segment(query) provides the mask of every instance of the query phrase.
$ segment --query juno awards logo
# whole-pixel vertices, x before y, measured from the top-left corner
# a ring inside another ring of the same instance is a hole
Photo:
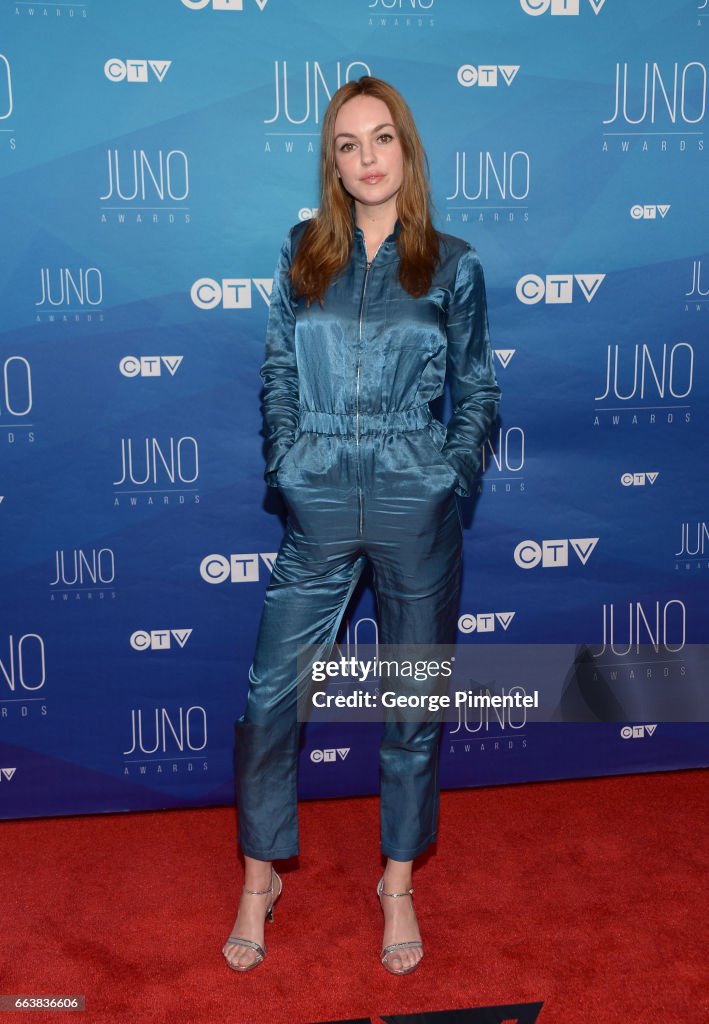
[[[6,691],[15,696],[24,692],[35,693],[44,687],[47,679],[45,645],[43,637],[36,633],[26,633],[19,637],[9,634],[6,642],[0,643],[0,695]]]
[[[32,413],[33,403],[32,378],[30,362],[23,355],[10,355],[0,361],[0,421],[3,425],[3,442],[12,445],[23,442],[34,443],[35,435],[31,422],[22,422]]]
[[[122,752],[124,760],[123,775],[127,776],[133,774],[144,775],[149,772],[154,775],[183,773],[188,775],[197,771],[204,773],[209,770],[205,752],[208,746],[207,712],[203,706],[195,705],[188,707],[169,708],[162,706],[147,708],[134,707],[130,709],[130,740],[128,748]]]
[[[524,475],[528,445],[525,428],[521,425],[512,423],[508,426],[500,428],[496,435],[491,436],[482,446],[482,463],[485,491],[489,494],[509,494],[513,492],[524,493],[527,489]],[[506,366],[515,350],[500,350],[504,353],[499,362]],[[483,481],[478,483],[478,493],[482,493]]]
[[[0,52],[0,122],[5,122],[3,129],[6,138],[5,149],[12,151],[16,150],[17,142],[12,126],[7,121],[13,113],[13,94],[11,70],[9,60],[4,54]]]
[[[5,358],[2,363],[2,388],[0,392],[1,408],[11,415],[23,416],[29,413],[32,407],[32,384],[30,364],[23,355],[13,355]]]
[[[198,504],[199,450],[197,439],[190,435],[178,437],[146,437],[142,438],[122,437],[120,441],[120,476],[114,482],[114,507],[119,506],[123,499],[130,508],[142,504],[167,506],[171,504],[184,505],[188,499],[191,504]]]
[[[677,419],[689,422],[689,406],[682,401],[690,396],[693,387],[694,347],[686,342],[678,342],[672,345],[651,346],[647,343],[628,345],[615,344],[607,346],[603,375],[605,379],[603,392],[595,397],[596,402],[613,402],[607,409],[614,412],[613,423],[620,422],[618,402],[633,402],[631,408],[636,423],[638,410],[645,405],[652,417],[649,422],[654,423],[659,420],[658,412],[667,407],[667,422],[672,422],[673,410],[677,412]]]
[[[603,132],[602,152],[609,152],[613,136],[617,136],[617,147],[622,154],[630,152],[635,148],[647,153],[653,136],[660,152],[666,152],[671,144],[679,152],[694,151],[703,153],[704,145],[703,131],[698,127],[706,118],[708,91],[707,64],[691,59],[685,63],[677,61],[660,65],[656,62],[617,62],[614,69],[613,98],[610,104],[610,115],[601,122],[610,129]]]
[[[693,568],[699,571],[705,571],[709,566],[709,522],[705,520],[693,520],[680,523],[681,534],[679,550],[674,553],[676,571],[681,566],[688,570]]]
[[[115,552],[109,547],[85,549],[77,548],[55,550],[54,555],[52,573],[54,577],[49,583],[51,601],[74,601],[115,599],[116,563]]]
[[[485,221],[510,223],[516,221],[529,222],[529,199],[531,184],[531,155],[522,149],[500,151],[459,149],[455,151],[455,164],[452,183],[445,197],[449,205],[446,212],[447,222],[457,217],[464,223],[473,217],[479,223]]]
[[[10,66],[8,59],[4,54],[0,54],[0,120],[5,120],[11,116],[13,111],[13,101],[12,82]]]
[[[35,302],[35,318],[41,322],[40,314],[46,313],[51,322],[54,318],[51,314],[61,314],[62,323],[70,318],[77,322],[82,314],[86,314],[86,321],[92,320],[92,315],[101,308],[103,300],[103,275],[101,269],[95,266],[48,266],[40,267],[40,280],[39,297]]]
[[[181,211],[190,194],[188,153],[180,149],[153,148],[149,151],[142,148],[115,146],[106,150],[106,176],[104,190],[99,197],[102,213],[99,222],[108,224],[110,215],[119,225],[127,222],[127,212],[134,211],[130,218],[132,223],[174,223],[176,219],[175,211]],[[190,223],[190,210],[184,206],[183,223]]]

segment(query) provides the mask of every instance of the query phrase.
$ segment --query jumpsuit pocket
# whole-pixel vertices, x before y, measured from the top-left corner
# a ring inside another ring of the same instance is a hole
[[[294,441],[286,451],[276,471],[276,483],[278,487],[301,490],[315,484],[322,486],[328,483],[333,484],[338,471],[337,446],[332,443],[334,439],[324,434],[317,434],[304,430],[297,435]]]
[[[441,450],[442,446],[445,441],[445,429],[442,424],[438,423],[442,436],[440,446],[434,433],[435,429],[434,423],[439,421],[432,421],[432,423],[425,427],[421,432],[427,446],[433,450],[438,464],[443,466],[449,472],[451,479],[451,490],[459,485],[458,475],[452,465],[447,461]]]
[[[276,482],[280,487],[281,476],[288,468],[295,457],[297,462],[297,449],[304,435],[303,433],[297,435],[291,445],[286,451],[276,469]]]

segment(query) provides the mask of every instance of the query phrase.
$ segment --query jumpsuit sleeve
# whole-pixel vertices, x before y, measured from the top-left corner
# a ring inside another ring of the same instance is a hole
[[[446,431],[446,440],[441,452],[455,470],[459,483],[454,492],[464,497],[470,496],[475,478],[482,461],[481,448],[497,415],[501,392],[496,379],[490,342],[484,276],[479,257],[473,248],[469,247],[460,258],[457,269],[454,290],[449,306],[446,326],[447,342],[446,373],[450,383],[453,409]]]
[[[282,245],[274,275],[266,332],[265,359],[259,373],[264,385],[263,412],[266,442],[266,464],[264,478],[269,486],[276,487],[276,471],[285,454],[294,441],[299,419],[299,386],[295,347],[295,313],[288,273],[291,263],[291,232]]]

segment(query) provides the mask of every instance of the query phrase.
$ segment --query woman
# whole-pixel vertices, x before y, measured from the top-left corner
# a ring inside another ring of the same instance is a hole
[[[432,227],[426,158],[410,111],[397,90],[381,80],[368,76],[342,86],[334,95],[323,119],[320,208],[312,222],[295,224],[282,247],[273,285],[263,368],[268,484],[281,490],[288,512],[287,526],[267,591],[253,663],[246,712],[235,724],[239,842],[245,857],[245,880],[234,930],[222,950],[231,968],[248,971],[265,959],[264,924],[283,888],[271,861],[298,854],[296,763],[300,728],[296,718],[298,647],[307,644],[331,648],[350,597],[366,561],[372,566],[381,644],[455,642],[461,570],[462,528],[456,495],[469,496],[481,459],[481,446],[497,413],[500,393],[492,365],[482,268],[474,249],[464,240],[437,233]],[[381,960],[390,973],[405,974],[415,969],[424,953],[412,901],[412,861],[435,839],[438,819],[438,749],[440,722],[386,722],[381,747],[381,847],[388,860],[377,890],[385,922]],[[431,416],[428,402],[441,395],[448,378],[454,409],[446,428]]]

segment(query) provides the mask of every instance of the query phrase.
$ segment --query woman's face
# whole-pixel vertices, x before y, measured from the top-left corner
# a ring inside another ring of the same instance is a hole
[[[404,161],[402,148],[388,106],[381,100],[371,96],[359,95],[347,101],[337,113],[334,132],[335,163],[344,187],[357,203],[367,207],[379,207],[381,213],[396,212],[396,196],[403,182]]]

